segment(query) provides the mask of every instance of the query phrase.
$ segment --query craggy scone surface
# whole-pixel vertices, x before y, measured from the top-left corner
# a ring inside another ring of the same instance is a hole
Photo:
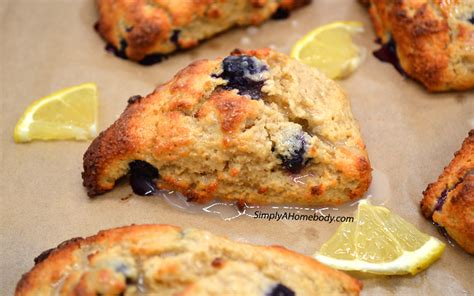
[[[279,296],[306,295],[310,296],[323,295],[359,295],[361,285],[358,281],[343,273],[325,266],[313,259],[293,252],[281,247],[265,247],[233,242],[200,230],[190,229],[186,230],[166,225],[142,225],[118,228],[99,232],[97,235],[83,239],[78,238],[62,243],[58,248],[46,251],[35,259],[36,265],[29,273],[25,274],[17,286],[16,295],[139,295],[238,295]]]
[[[429,184],[427,188],[423,193],[424,197],[421,203],[421,208],[423,215],[427,218],[431,219],[446,230],[449,235],[464,249],[470,254],[474,254],[474,130],[471,130],[468,137],[464,141],[460,150],[455,153],[455,157],[445,169],[436,182]]]
[[[271,17],[286,17],[292,9],[307,4],[311,0],[200,0],[196,1],[182,0],[97,0],[99,12],[99,20],[96,28],[103,38],[112,45],[115,50],[116,55],[146,64],[150,64],[161,60],[162,56],[178,49],[186,49],[196,46],[201,40],[209,38],[232,27],[250,25],[257,25]]]
[[[370,3],[369,13],[377,35],[383,43],[396,42],[396,52],[403,70],[411,77],[419,81],[430,91],[461,90],[469,89],[474,87],[474,1],[470,0],[404,0],[398,1],[379,0],[361,1]]]
[[[157,184],[159,188],[180,191],[192,201],[205,202],[217,198],[254,204],[280,204],[287,203],[311,205],[326,204],[338,204],[361,197],[368,187],[371,179],[371,168],[358,127],[351,113],[350,104],[340,86],[319,72],[284,55],[266,49],[246,52],[237,51],[231,56],[222,59],[197,61],[181,71],[169,82],[159,87],[146,97],[132,97],[125,111],[115,123],[95,139],[84,156],[83,180],[90,196],[98,195],[112,189],[117,179],[130,172],[129,165],[136,160],[144,161],[158,169]]]

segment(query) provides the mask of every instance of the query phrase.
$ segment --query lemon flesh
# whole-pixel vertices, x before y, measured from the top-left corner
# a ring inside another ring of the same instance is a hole
[[[96,136],[97,132],[98,102],[96,83],[85,83],[79,85],[57,91],[34,102],[28,107],[14,129],[14,139],[17,143],[35,140],[85,140]]]
[[[318,69],[324,73],[330,78],[335,79],[345,78],[355,70],[361,62],[362,58],[361,50],[352,41],[352,34],[363,32],[363,25],[359,22],[334,22],[315,29],[307,34],[294,45],[291,52],[291,57]]]
[[[398,274],[415,274],[425,269],[440,257],[444,250],[445,245],[437,239],[421,232],[412,225],[400,217],[391,213],[387,208],[369,205],[366,201],[360,201],[354,223],[348,222],[341,224],[334,236],[322,246],[320,251],[315,254],[315,258],[325,264],[338,269],[347,270],[353,270],[371,273],[391,275]]]

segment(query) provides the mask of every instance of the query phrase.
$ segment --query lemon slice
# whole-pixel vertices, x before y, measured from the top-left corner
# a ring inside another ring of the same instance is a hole
[[[363,32],[363,25],[359,22],[334,22],[315,29],[307,34],[294,45],[291,52],[292,57],[306,64],[314,67],[326,74],[329,78],[336,79],[340,79],[345,77],[352,73],[358,66],[361,62],[362,58],[362,52],[352,41],[352,34]]]
[[[60,90],[42,98],[34,102],[28,107],[15,127],[14,134],[14,138],[15,142],[28,142],[34,140],[65,140],[69,139],[84,140],[94,137],[97,133],[97,119],[98,107],[97,86],[93,83],[86,83]]]
[[[321,262],[337,269],[362,271],[370,273],[391,275],[400,274],[415,274],[425,269],[441,256],[445,248],[445,244],[435,238],[421,232],[412,225],[400,217],[391,213],[387,208],[379,206],[373,206],[362,200],[359,204],[355,221],[341,224],[334,236],[322,246],[320,252],[315,254],[315,258]]]

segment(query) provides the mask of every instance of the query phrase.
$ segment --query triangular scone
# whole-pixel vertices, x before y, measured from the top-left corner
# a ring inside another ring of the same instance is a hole
[[[44,252],[35,259],[35,267],[23,276],[16,289],[15,296],[40,295],[130,295],[190,296],[231,295],[268,296],[320,295],[329,296],[358,296],[363,284],[344,273],[325,266],[313,259],[278,246],[257,246],[231,241],[202,230],[192,229],[183,229],[167,225],[135,225],[102,231],[96,235],[84,239],[78,238],[63,243],[56,248]]]
[[[420,204],[422,213],[427,219],[431,219],[439,226],[445,229],[448,234],[467,252],[474,255],[474,129],[469,132],[468,137],[464,140],[460,149],[454,155],[454,157],[450,163],[444,170],[436,182],[431,183],[423,193],[423,198]]]
[[[352,115],[349,101],[340,86],[316,70],[284,55],[267,49],[251,51],[236,51],[224,59],[197,61],[182,70],[169,82],[159,87],[146,97],[132,97],[125,111],[115,123],[95,139],[85,154],[83,179],[89,195],[94,196],[112,189],[117,179],[129,173],[130,163],[135,169],[136,159],[156,167],[155,178],[159,188],[180,191],[192,201],[205,202],[215,198],[256,204],[296,204],[305,205],[338,204],[361,197],[368,188],[371,180],[371,167],[357,124]]]
[[[107,42],[106,49],[121,58],[129,59],[145,65],[149,65],[162,61],[166,56],[175,51],[189,49],[195,47],[202,41],[235,27],[248,26],[258,26],[268,19],[273,18],[279,19],[288,17],[291,11],[302,6],[309,4],[312,0],[236,0],[230,1],[214,0],[96,0],[98,11],[99,19],[95,27],[98,32]]]

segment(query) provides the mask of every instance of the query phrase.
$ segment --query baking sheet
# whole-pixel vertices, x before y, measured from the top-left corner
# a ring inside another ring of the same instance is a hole
[[[373,42],[374,35],[365,9],[353,0],[313,0],[312,5],[295,12],[289,20],[268,22],[258,28],[236,29],[208,41],[195,49],[174,55],[161,64],[145,67],[114,57],[103,49],[104,43],[92,28],[97,16],[93,0],[2,0],[0,4],[1,28],[1,111],[0,246],[0,295],[11,295],[20,276],[32,267],[35,256],[69,238],[95,234],[98,230],[135,223],[164,223],[201,228],[241,241],[259,244],[277,244],[310,255],[333,234],[339,223],[300,221],[267,221],[245,216],[225,221],[218,215],[193,213],[171,206],[160,198],[133,198],[121,200],[132,192],[125,183],[110,193],[93,200],[89,200],[81,184],[82,156],[90,142],[36,142],[29,144],[14,144],[12,136],[14,125],[30,102],[61,88],[91,81],[98,83],[100,100],[99,126],[101,130],[109,126],[125,108],[128,97],[139,94],[146,95],[158,85],[170,79],[174,73],[196,59],[224,56],[236,47],[251,48],[270,46],[287,53],[296,40],[312,28],[336,20],[357,20],[363,22],[366,30],[360,41],[368,53],[364,63],[350,78],[341,82],[350,97],[354,113],[360,124],[371,162],[377,173],[372,190],[385,205],[427,233],[445,240],[430,223],[419,214],[418,205],[427,183],[434,181],[459,147],[468,130],[474,127],[474,92],[430,94],[417,84],[400,76],[391,65],[382,63],[372,57],[371,51],[377,47]],[[363,295],[468,295],[474,293],[474,259],[455,246],[448,246],[441,259],[426,271],[416,276],[381,277],[353,274],[364,281]],[[356,208],[347,206],[340,211],[350,212]]]

